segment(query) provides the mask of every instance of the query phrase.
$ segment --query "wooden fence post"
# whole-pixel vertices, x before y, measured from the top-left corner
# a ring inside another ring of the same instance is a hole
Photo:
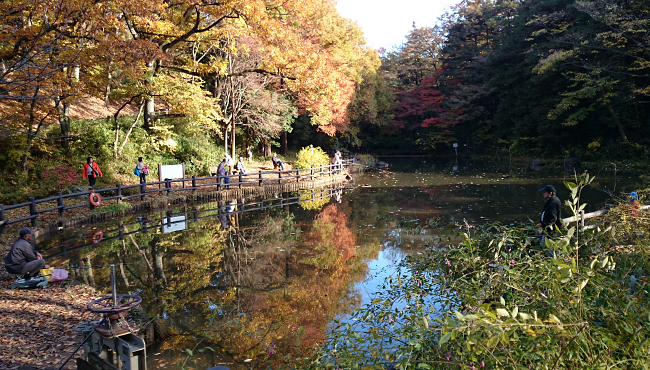
[[[259,171],[259,185],[260,187],[264,185],[263,184],[262,171]]]
[[[4,205],[2,204],[0,204],[0,233],[5,234],[6,232],[6,223],[7,221],[5,217],[4,210]]]
[[[171,179],[167,178],[165,180],[165,188],[167,189],[166,192],[166,196],[168,196],[170,195],[171,185]]]
[[[30,197],[29,199],[30,203],[29,207],[30,209],[30,215],[33,216],[35,215],[36,217],[34,217],[30,219],[31,225],[32,227],[36,227],[37,223],[37,218],[36,205],[35,199],[34,197]]]
[[[195,194],[196,192],[196,175],[193,175],[192,178],[192,194]]]
[[[63,217],[64,215],[64,206],[63,201],[62,192],[58,192],[57,194],[58,196],[57,200],[58,212],[59,217]]]
[[[243,181],[243,177],[241,172],[239,172],[239,187],[241,190],[243,183],[242,185]]]
[[[282,169],[278,170],[279,178],[279,182],[277,183],[281,184],[282,180],[282,170],[280,170]]]
[[[143,183],[140,185],[141,201],[144,201],[146,196],[146,185],[147,184]],[[160,185],[159,186],[160,188]]]
[[[117,192],[117,204],[121,204],[122,202],[122,191],[121,186],[120,184],[116,184]]]

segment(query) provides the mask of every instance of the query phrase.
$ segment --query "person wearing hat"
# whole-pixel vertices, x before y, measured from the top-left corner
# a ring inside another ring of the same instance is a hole
[[[549,232],[553,232],[556,226],[558,228],[562,226],[561,221],[561,202],[557,196],[555,188],[551,185],[547,185],[538,191],[543,192],[543,196],[546,201],[545,205],[540,218],[540,222],[535,226],[540,227]]]
[[[635,192],[631,192],[629,195],[629,199],[628,206],[630,210],[631,215],[634,216],[638,216],[639,211],[640,207],[639,198],[638,194]]]
[[[42,268],[49,268],[41,254],[34,250],[31,243],[33,231],[28,228],[24,228],[19,231],[19,236],[13,244],[8,254],[5,259],[5,268],[9,273],[23,275],[23,278],[28,279],[36,276]]]

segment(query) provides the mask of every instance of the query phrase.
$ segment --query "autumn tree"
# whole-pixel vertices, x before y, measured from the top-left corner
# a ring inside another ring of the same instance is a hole
[[[0,51],[2,66],[0,73],[0,97],[4,105],[0,119],[3,136],[16,137],[23,147],[22,154],[12,151],[9,157],[19,157],[23,173],[27,174],[31,148],[34,140],[46,139],[42,132],[59,116],[61,125],[61,142],[67,147],[69,132],[69,120],[65,118],[66,103],[62,102],[77,92],[75,69],[80,53],[79,40],[85,35],[86,27],[83,22],[87,20],[85,13],[80,11],[81,3],[75,1],[65,2],[4,1],[0,5],[0,20],[2,24]],[[59,110],[54,109],[54,102]]]

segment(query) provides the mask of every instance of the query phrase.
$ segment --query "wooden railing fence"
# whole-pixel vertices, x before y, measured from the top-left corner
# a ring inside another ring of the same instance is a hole
[[[173,192],[182,191],[195,191],[204,187],[216,186],[219,192],[227,187],[264,186],[264,183],[277,183],[290,182],[295,178],[295,182],[310,181],[322,176],[329,176],[337,174],[353,163],[353,159],[342,160],[342,166],[333,164],[307,169],[299,169],[250,172],[246,174],[239,174],[223,176],[196,177],[177,179],[166,179],[161,181],[123,186],[117,183],[114,187],[68,194],[58,192],[56,196],[41,199],[29,198],[27,202],[6,206],[0,203],[0,232],[5,234],[6,226],[21,222],[30,221],[32,227],[36,227],[39,214],[57,211],[59,217],[64,217],[65,211],[82,207],[95,208],[89,201],[89,197],[92,192],[100,195],[102,202],[116,200],[118,204],[125,200],[139,197],[143,202],[148,194],[163,193],[168,196]],[[29,208],[29,216],[22,217],[10,220],[4,212],[20,208]],[[37,209],[37,205],[49,202],[56,202],[56,206],[43,209]],[[66,205],[66,200],[79,199],[85,198],[87,202]],[[177,188],[172,187],[176,183],[181,183],[183,187]],[[186,183],[191,183],[191,187],[185,187]],[[230,180],[228,184],[224,183],[226,178]]]
[[[579,215],[563,218],[562,221],[565,225],[579,221],[581,230],[586,230],[594,228],[602,223],[598,223],[590,225],[585,225],[585,220],[596,217],[602,216],[608,213],[610,209],[601,209],[603,210],[592,211],[594,212],[585,213],[583,209]],[[639,207],[639,210],[646,210],[650,209],[650,205],[646,205]]]
[[[234,203],[226,204],[219,202],[217,208],[204,209],[200,210],[195,209],[178,212],[167,210],[161,217],[154,219],[141,220],[128,223],[122,223],[109,230],[103,230],[101,240],[94,240],[88,235],[77,236],[60,242],[60,246],[42,251],[47,259],[62,256],[74,251],[118,239],[122,240],[125,236],[145,232],[180,222],[196,222],[200,220],[218,217],[225,215],[229,216],[273,208],[279,208],[330,197],[334,197],[345,189],[337,186],[318,191],[313,190],[309,193],[293,197],[285,197],[281,196],[245,202],[238,201]],[[172,220],[182,215],[184,220],[176,221]],[[136,225],[140,227],[135,230],[125,231]]]

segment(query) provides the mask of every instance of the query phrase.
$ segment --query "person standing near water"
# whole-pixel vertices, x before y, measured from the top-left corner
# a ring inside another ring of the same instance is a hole
[[[87,162],[84,166],[82,178],[89,180],[89,186],[94,187],[97,177],[104,177],[97,163],[93,161],[92,157],[88,157]]]
[[[219,164],[217,170],[217,174],[219,181],[220,185],[224,183],[224,177],[226,173],[225,167],[226,165],[226,158],[224,158]]]
[[[143,157],[139,157],[138,160],[136,167],[139,171],[140,183],[146,183],[146,175],[149,173],[148,168],[143,162]]]
[[[557,196],[555,188],[551,185],[546,185],[545,187],[539,190],[543,195],[544,199],[546,200],[545,205],[540,218],[540,222],[536,226],[542,228],[550,234],[554,232],[556,227],[559,229],[562,225],[561,216],[561,202]]]

